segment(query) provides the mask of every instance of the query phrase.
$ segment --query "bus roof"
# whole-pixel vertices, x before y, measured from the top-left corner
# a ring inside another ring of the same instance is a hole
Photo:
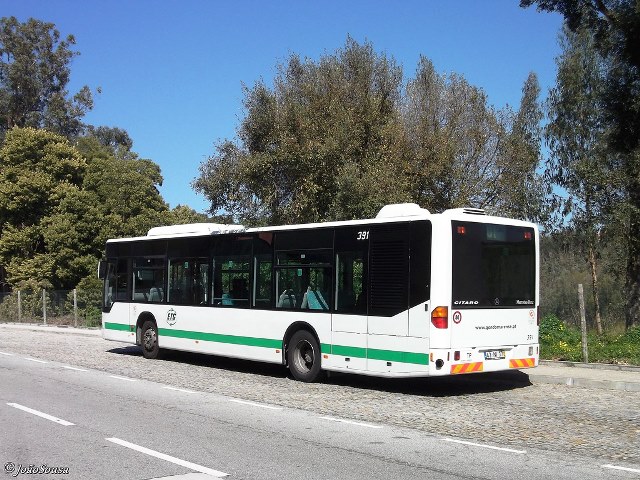
[[[502,217],[487,216],[483,209],[465,208],[450,209],[438,214],[433,214],[413,203],[406,204],[393,204],[384,206],[375,218],[369,219],[326,222],[302,224],[246,228],[242,225],[207,223],[201,223],[165,226],[151,228],[146,236],[114,239],[109,239],[107,243],[116,242],[195,237],[237,233],[256,233],[261,232],[329,228],[333,227],[391,223],[431,219],[442,217],[461,220],[470,220],[469,216],[479,216],[484,217],[482,223],[488,222],[507,223],[517,225],[533,225],[533,223]]]

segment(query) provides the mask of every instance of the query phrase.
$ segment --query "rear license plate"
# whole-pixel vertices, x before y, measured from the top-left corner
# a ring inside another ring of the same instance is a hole
[[[503,350],[489,350],[491,351],[486,351],[484,352],[484,356],[485,360],[498,360],[505,359],[505,351]]]

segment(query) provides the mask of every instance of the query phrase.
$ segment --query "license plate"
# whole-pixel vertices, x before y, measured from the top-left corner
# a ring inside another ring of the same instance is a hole
[[[492,350],[490,351],[486,351],[484,352],[484,356],[485,360],[498,360],[505,359],[505,351],[503,350]]]

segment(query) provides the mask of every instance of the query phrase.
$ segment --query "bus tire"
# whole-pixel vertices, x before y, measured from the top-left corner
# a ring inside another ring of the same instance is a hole
[[[318,380],[322,377],[320,348],[318,342],[313,334],[306,330],[299,330],[292,336],[287,349],[287,358],[289,370],[295,379],[301,381],[310,383]]]
[[[157,359],[160,355],[160,350],[158,340],[157,326],[154,321],[148,320],[142,324],[141,339],[140,344],[141,342],[143,356],[148,359]]]

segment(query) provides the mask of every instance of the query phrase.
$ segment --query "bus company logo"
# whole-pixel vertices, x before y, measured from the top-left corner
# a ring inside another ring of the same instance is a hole
[[[177,319],[177,315],[176,311],[172,308],[168,310],[167,317],[167,323],[171,326],[172,326],[176,323]]]
[[[479,301],[475,300],[456,300],[455,302],[454,300],[454,305],[478,305],[479,303]]]

